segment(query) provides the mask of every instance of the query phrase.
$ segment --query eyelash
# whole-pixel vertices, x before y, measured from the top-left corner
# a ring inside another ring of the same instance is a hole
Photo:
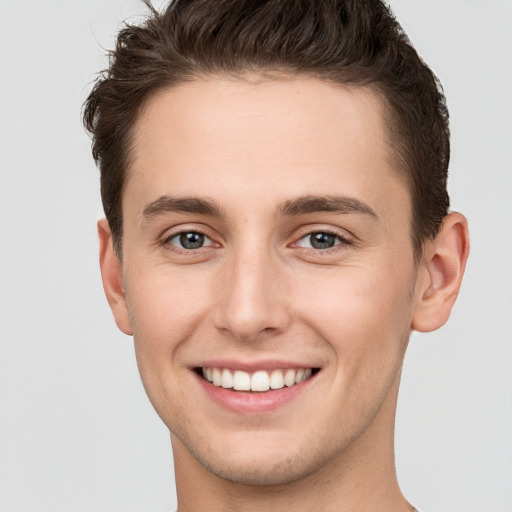
[[[216,245],[211,238],[207,234],[200,230],[196,229],[192,229],[188,230],[183,230],[173,233],[165,238],[163,241],[163,245],[166,246],[172,250],[181,254],[191,254],[197,252],[201,249],[209,247]],[[176,244],[171,242],[175,239],[179,239],[185,235],[200,235],[203,239],[208,241],[207,245],[202,245],[196,248],[190,248],[180,247]]]
[[[328,253],[336,250],[340,246],[347,245],[351,245],[351,240],[333,231],[318,229],[320,230],[311,231],[307,233],[303,236],[296,242],[292,245],[300,247],[299,243],[304,240],[311,239],[315,235],[322,235],[336,238],[337,243],[330,247],[323,248],[307,247],[303,247],[306,251],[317,253]]]
[[[310,253],[319,254],[327,254],[333,251],[339,250],[339,246],[347,246],[352,244],[352,241],[336,232],[324,229],[317,229],[319,230],[309,231],[292,244],[291,247],[298,247]],[[179,254],[190,255],[200,253],[202,249],[214,246],[220,247],[202,230],[194,229],[189,230],[183,230],[173,233],[165,238],[162,243],[167,248]],[[315,235],[321,235],[335,238],[336,242],[333,246],[324,248],[306,247],[301,246],[300,243],[305,240],[310,239]],[[198,247],[187,248],[183,247],[183,241],[182,237],[189,235],[199,235],[203,241],[207,241],[206,245],[203,244]],[[181,243],[181,248],[177,243]],[[177,242],[172,242],[177,239]]]

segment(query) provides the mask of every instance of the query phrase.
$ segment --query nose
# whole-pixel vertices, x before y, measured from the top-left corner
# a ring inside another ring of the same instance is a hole
[[[219,275],[219,291],[216,301],[214,317],[215,326],[239,341],[247,342],[256,341],[264,335],[281,333],[287,328],[291,320],[290,311],[288,306],[289,298],[286,292],[285,278],[276,258],[264,250],[254,252],[244,251],[228,259]]]

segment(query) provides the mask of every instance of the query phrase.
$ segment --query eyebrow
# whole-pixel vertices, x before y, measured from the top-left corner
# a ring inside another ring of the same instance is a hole
[[[342,214],[355,213],[368,215],[377,219],[378,215],[370,206],[357,198],[341,196],[304,196],[284,202],[279,208],[280,213],[287,216],[295,216],[320,212],[329,212]]]
[[[322,212],[329,212],[343,214],[355,213],[364,214],[378,219],[378,216],[370,206],[357,198],[341,196],[303,196],[284,202],[278,206],[278,213],[287,216],[296,216]],[[164,195],[146,205],[143,211],[143,218],[148,219],[168,213],[191,213],[222,218],[221,208],[213,201],[207,198],[191,197],[175,197]]]
[[[190,197],[173,197],[165,195],[146,205],[143,211],[143,218],[149,218],[154,217],[162,214],[175,212],[180,213],[192,213],[210,216],[222,217],[220,209],[214,202],[206,198]]]

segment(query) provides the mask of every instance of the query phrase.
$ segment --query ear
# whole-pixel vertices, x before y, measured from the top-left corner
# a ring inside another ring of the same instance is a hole
[[[422,332],[428,332],[438,329],[447,321],[458,294],[461,284],[469,251],[469,238],[467,221],[464,216],[455,212],[447,214],[435,239],[426,243],[424,249],[416,293],[417,301],[412,322],[412,329]]]
[[[127,308],[122,275],[122,267],[119,259],[114,249],[109,225],[107,219],[100,219],[97,225],[98,229],[100,252],[100,265],[104,291],[118,327],[122,332],[128,335],[133,334]]]

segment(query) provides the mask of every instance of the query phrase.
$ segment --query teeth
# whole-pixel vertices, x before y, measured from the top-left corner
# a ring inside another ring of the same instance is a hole
[[[240,391],[266,392],[270,389],[274,390],[292,386],[302,382],[311,377],[312,373],[312,369],[291,369],[283,370],[277,369],[270,372],[262,370],[254,372],[252,375],[247,372],[238,370],[234,371],[224,368],[203,368],[202,373],[204,378],[218,387]]]
[[[270,378],[270,388],[273,389],[280,389],[284,387],[284,381],[283,372],[279,370],[275,370],[271,373]]]
[[[260,391],[258,392],[268,391],[270,387],[270,379],[268,373],[265,371],[258,371],[253,374],[251,381],[251,390],[254,391]]]
[[[241,371],[235,371],[234,374],[234,386],[233,386],[235,390],[243,391],[247,391],[251,390],[251,378],[249,374],[245,372]]]
[[[216,368],[215,367],[212,371],[212,381],[215,386],[221,386],[222,382],[222,375],[220,370]]]
[[[229,370],[225,369],[222,372],[222,379],[221,384],[223,388],[232,388],[233,386],[233,375]]]
[[[290,369],[288,370],[287,370],[284,376],[284,384],[288,387],[293,386],[295,383],[295,370],[291,369]]]

